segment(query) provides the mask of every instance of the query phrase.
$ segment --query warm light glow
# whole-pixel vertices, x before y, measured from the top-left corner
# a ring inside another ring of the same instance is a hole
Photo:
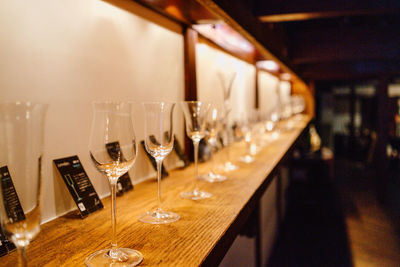
[[[251,142],[251,133],[250,132],[246,132],[245,135],[244,139],[246,143],[247,141],[247,143]]]
[[[279,120],[279,116],[278,112],[273,112],[271,115],[271,119],[273,122],[277,122]]]
[[[273,130],[274,128],[274,122],[272,121],[267,121],[265,125],[265,129],[269,132]]]
[[[288,73],[282,73],[284,74],[280,74],[282,75],[280,76],[282,80],[290,81],[289,80],[291,79],[291,75]]]
[[[216,24],[203,24],[193,25],[193,28],[201,34],[213,41],[219,45],[229,50],[241,52],[252,53],[254,49],[253,45],[239,34],[227,25],[222,23],[218,23]]]
[[[181,12],[179,8],[180,7],[178,7],[174,5],[168,5],[165,9],[167,13],[171,14],[176,17],[180,19],[184,19],[184,17]]]
[[[253,143],[251,143],[250,148],[250,154],[254,156],[255,155],[257,154],[257,145]]]
[[[214,122],[217,118],[218,109],[217,111],[217,109],[213,109],[212,112],[212,119]]]
[[[256,63],[257,67],[261,68],[265,70],[275,72],[279,70],[279,66],[275,61],[271,60],[265,60],[263,61],[259,61]]]

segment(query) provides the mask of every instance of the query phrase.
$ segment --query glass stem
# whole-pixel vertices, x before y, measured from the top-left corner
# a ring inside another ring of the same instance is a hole
[[[216,146],[216,141],[215,139],[211,139],[209,140],[210,148],[210,154],[211,168],[211,172],[214,173],[216,169],[216,165],[214,157],[214,150]]]
[[[162,200],[161,195],[162,193],[161,188],[161,184],[162,166],[162,160],[157,160],[157,174],[158,192],[158,196],[157,194],[158,200],[158,206],[157,210],[160,211],[161,209]]]
[[[117,224],[116,217],[116,195],[117,185],[117,181],[113,181],[110,183],[111,197],[111,216],[112,230],[111,249],[110,248],[109,256],[113,258],[118,258],[117,253],[118,255],[117,248],[116,227],[116,222]]]
[[[19,266],[22,267],[26,267],[28,266],[27,263],[26,246],[19,246],[17,247],[19,258]]]
[[[246,143],[247,155],[251,156],[251,142],[246,141]]]
[[[194,148],[194,156],[195,172],[195,187],[194,191],[196,192],[200,190],[198,189],[197,185],[198,171],[198,153],[199,145],[199,141],[195,141],[193,142]]]
[[[230,162],[230,156],[229,147],[230,143],[229,128],[227,124],[225,131],[226,137],[226,147],[225,151],[226,151],[227,162]]]

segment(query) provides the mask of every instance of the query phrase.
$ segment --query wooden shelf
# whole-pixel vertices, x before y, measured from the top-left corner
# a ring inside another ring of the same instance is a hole
[[[118,242],[119,246],[137,249],[143,254],[144,259],[140,266],[197,266],[201,265],[214,266],[220,262],[253,209],[273,178],[273,174],[277,167],[309,122],[309,118],[304,116],[302,120],[296,122],[293,129],[281,133],[279,138],[271,143],[258,154],[254,163],[248,164],[240,164],[240,169],[228,175],[229,179],[221,183],[214,183],[198,182],[200,188],[213,193],[213,197],[207,200],[195,201],[180,199],[179,193],[194,187],[193,165],[183,170],[171,171],[169,177],[162,182],[163,207],[181,215],[181,219],[177,222],[165,225],[151,225],[142,223],[137,220],[138,216],[156,206],[156,183],[152,181],[147,181],[137,185],[133,191],[117,198],[117,221]],[[87,218],[81,219],[74,214],[63,216],[43,225],[41,232],[28,248],[28,260],[31,266],[83,266],[85,258],[92,252],[109,247],[111,237],[110,206],[110,199],[102,199],[104,205],[104,209],[91,215]],[[15,266],[17,262],[17,253],[13,252],[1,258],[1,266]],[[237,143],[232,146],[231,155],[233,159],[238,157],[244,153],[244,143]],[[199,164],[199,173],[207,172],[209,163]]]

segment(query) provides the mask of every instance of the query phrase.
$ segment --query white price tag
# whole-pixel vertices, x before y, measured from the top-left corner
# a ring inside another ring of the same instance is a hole
[[[83,203],[78,203],[78,206],[81,211],[85,211],[86,209]]]

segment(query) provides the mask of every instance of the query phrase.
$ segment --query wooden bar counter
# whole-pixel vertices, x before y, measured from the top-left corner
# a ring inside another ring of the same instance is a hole
[[[118,245],[122,247],[133,248],[143,253],[144,259],[140,266],[215,266],[220,262],[273,178],[273,174],[284,157],[305,128],[309,121],[309,117],[303,116],[301,120],[294,121],[294,127],[290,130],[281,132],[280,136],[265,147],[256,156],[256,161],[250,164],[236,163],[241,167],[236,171],[228,173],[228,180],[218,183],[197,182],[200,188],[213,194],[212,198],[199,201],[186,200],[179,197],[179,193],[194,188],[194,174],[193,165],[183,170],[171,171],[169,177],[162,181],[163,207],[181,215],[181,219],[174,223],[163,225],[152,225],[139,222],[137,218],[141,214],[153,208],[157,202],[156,196],[157,184],[152,180],[135,185],[135,190],[117,198],[117,227]],[[84,259],[93,252],[110,247],[111,236],[110,198],[103,199],[104,209],[91,215],[83,220],[74,214],[69,214],[42,225],[40,235],[28,246],[28,261],[31,266],[84,266]],[[17,260],[17,253],[13,252],[8,255],[0,258],[0,266],[16,266]],[[237,143],[232,146],[231,153],[231,158],[236,159],[244,153],[244,143]],[[199,173],[205,173],[210,167],[209,163],[199,164]]]

